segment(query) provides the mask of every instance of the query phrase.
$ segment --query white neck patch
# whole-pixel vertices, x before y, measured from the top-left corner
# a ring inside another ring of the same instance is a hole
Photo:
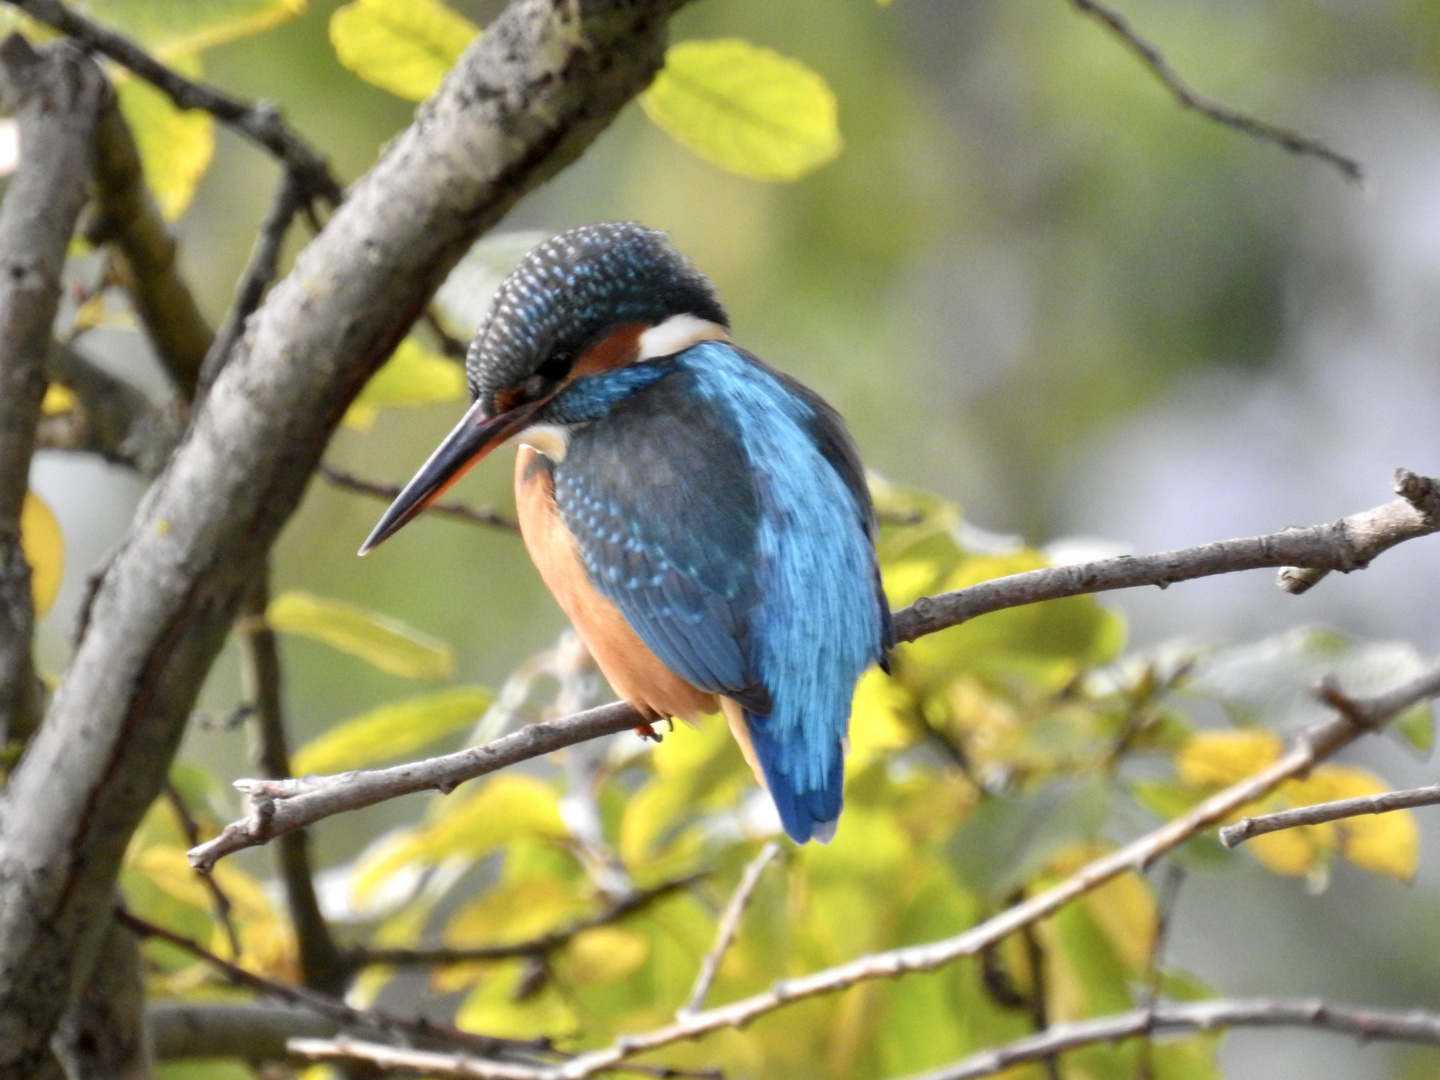
[[[529,427],[507,440],[507,444],[517,444],[530,446],[557,465],[565,459],[571,432],[566,426],[547,424],[537,424]]]
[[[674,355],[702,341],[711,340],[729,340],[728,330],[720,324],[689,314],[678,314],[670,317],[663,322],[643,332],[638,339],[639,352],[635,360],[643,360]]]

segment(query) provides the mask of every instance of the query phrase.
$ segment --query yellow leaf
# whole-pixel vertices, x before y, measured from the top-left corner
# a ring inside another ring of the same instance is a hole
[[[1272,732],[1260,729],[1206,732],[1194,735],[1181,746],[1176,755],[1176,772],[1184,783],[1195,786],[1225,786],[1245,778],[1274,762],[1280,755],[1283,745],[1279,737]]]
[[[189,205],[199,180],[210,163],[214,148],[214,122],[210,115],[200,110],[179,111],[170,99],[144,80],[132,76],[119,82],[117,89],[120,106],[133,131],[146,180],[164,217],[169,221],[178,218]],[[199,59],[192,55],[173,62],[185,75],[199,75]]]
[[[638,970],[650,956],[650,941],[645,935],[635,930],[617,926],[599,926],[576,935],[563,953],[559,963],[560,973],[566,982],[579,986],[603,985],[623,979]]]
[[[300,14],[306,7],[305,0],[206,0],[202,4],[192,0],[106,0],[97,12],[91,4],[92,11],[110,25],[141,41],[153,55],[168,61],[187,53],[197,52],[224,42],[258,33]]]
[[[562,838],[568,834],[559,813],[559,800],[555,791],[539,779],[521,774],[501,774],[466,795],[444,800],[435,819],[382,847],[356,869],[352,886],[357,897],[363,900],[391,874],[411,862],[439,863],[454,856],[476,861],[494,849],[519,838],[536,836]]]
[[[63,538],[58,521],[48,506],[32,491],[27,491],[22,506],[20,522],[21,545],[31,569],[32,593],[36,616],[41,616],[49,611],[58,593],[63,574],[64,558]]]
[[[465,395],[466,383],[463,367],[426,348],[408,336],[396,349],[389,361],[379,369],[362,390],[346,415],[344,422],[354,429],[367,430],[373,422],[379,406],[420,406],[455,400]]]
[[[438,0],[356,0],[335,10],[329,25],[330,38],[340,62],[359,77],[402,98],[419,101],[430,95],[467,45],[480,32],[480,28]]]
[[[456,947],[519,943],[558,929],[569,920],[582,914],[584,904],[570,885],[555,878],[529,877],[522,880],[502,883],[462,905],[445,925],[444,936],[445,944]]]
[[[454,1022],[463,1029],[508,1037],[521,1038],[539,1036],[567,1038],[577,1030],[579,1021],[574,1009],[565,999],[553,979],[548,979],[534,992],[520,993],[526,977],[527,963],[516,959],[497,966],[489,978],[482,981],[458,1009]]]
[[[54,382],[48,384],[41,406],[42,413],[47,416],[59,415],[69,411],[74,408],[77,400],[73,392],[69,388]]]
[[[798,61],[738,38],[683,42],[668,49],[665,66],[639,101],[650,119],[699,156],[732,172],[762,181],[793,181],[836,158],[842,147],[835,96],[822,77]]]
[[[1418,864],[1419,834],[1413,814],[1407,810],[1378,815],[1363,815],[1285,832],[1308,833],[1316,844],[1337,848],[1340,854],[1360,868],[1408,881],[1413,877]],[[1388,785],[1368,771],[1353,766],[1325,765],[1318,768],[1305,780],[1286,786],[1282,793],[1290,805],[1296,806],[1379,794],[1389,790]]]
[[[300,591],[288,591],[273,599],[267,612],[267,620],[274,629],[316,639],[360,658],[382,671],[407,678],[434,679],[446,677],[452,668],[453,654],[448,645],[394,619],[348,603],[319,597]]]
[[[407,700],[389,703],[340,723],[304,746],[293,756],[292,765],[295,774],[328,773],[363,767],[404,755],[472,723],[487,709],[493,700],[493,693],[481,686],[461,686]]]
[[[915,741],[911,727],[905,722],[905,715],[916,707],[913,697],[900,682],[890,678],[877,668],[865,673],[858,682],[853,702],[850,729],[850,752],[847,762],[847,771],[855,773],[876,757],[891,755]]]

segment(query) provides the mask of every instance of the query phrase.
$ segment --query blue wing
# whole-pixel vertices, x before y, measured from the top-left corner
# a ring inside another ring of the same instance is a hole
[[[760,503],[743,449],[736,443],[736,434],[696,396],[687,376],[677,371],[615,404],[603,420],[575,430],[565,460],[555,467],[556,500],[566,523],[578,541],[594,586],[616,604],[640,637],[672,671],[703,690],[729,695],[759,715],[771,711],[770,695],[755,671],[749,614],[760,595],[755,552]]]

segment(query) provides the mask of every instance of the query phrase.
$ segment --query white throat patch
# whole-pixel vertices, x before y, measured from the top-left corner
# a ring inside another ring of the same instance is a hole
[[[640,334],[638,341],[639,349],[636,361],[674,355],[702,341],[711,340],[729,340],[729,335],[725,327],[691,314],[682,314],[673,316]]]

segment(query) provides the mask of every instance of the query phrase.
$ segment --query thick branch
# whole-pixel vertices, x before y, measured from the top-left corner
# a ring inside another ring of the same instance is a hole
[[[65,43],[35,52],[22,37],[13,34],[0,43],[0,98],[19,124],[20,162],[0,207],[0,743],[12,732],[27,733],[39,718],[39,697],[31,654],[34,615],[29,566],[20,545],[19,524],[45,383],[44,366],[60,292],[60,280],[70,239],[87,196],[94,169],[94,139],[100,111],[110,98],[109,87],[98,69],[75,48]]]
[[[0,1080],[28,1077],[72,991],[71,975],[89,965],[126,841],[162,784],[196,695],[233,622],[242,593],[295,508],[332,432],[359,389],[403,337],[435,288],[476,238],[525,194],[574,160],[663,63],[666,20],[683,0],[516,0],[462,56],[442,86],[297,259],[291,273],[270,292],[194,417],[186,437],[149,493],[94,596],[88,625],[47,717],[0,802],[0,952],[7,964],[0,987]],[[55,14],[59,5],[32,0],[25,10]],[[16,811],[43,804],[45,814]]]
[[[894,614],[897,637],[906,642],[996,610],[1077,595],[1144,585],[1166,585],[1177,581],[1259,567],[1303,564],[1355,570],[1395,543],[1437,531],[1440,523],[1404,497],[1331,524],[1211,544],[1148,556],[1127,556],[1082,564],[1046,568],[994,579],[918,601]],[[626,704],[613,704],[527,728],[490,743],[441,757],[385,769],[299,779],[281,784],[247,780],[235,784],[255,801],[256,812],[190,853],[192,864],[206,868],[224,856],[340,812],[424,790],[449,790],[468,780],[531,757],[639,725],[644,719]]]
[[[309,189],[337,204],[343,194],[323,158],[284,123],[274,108],[263,103],[251,105],[235,99],[214,88],[190,80],[158,62],[133,41],[71,9],[58,0],[5,0],[26,14],[119,63],[166,94],[181,109],[203,109],[285,163],[304,179]]]
[[[1213,1031],[1231,1027],[1301,1027],[1352,1035],[1364,1040],[1381,1039],[1440,1045],[1440,1014],[1414,1010],[1405,1011],[1330,1004],[1317,1000],[1254,999],[1250,1000],[1219,1000],[1160,1005],[1108,1017],[1053,1025],[1044,1032],[972,1056],[956,1064],[914,1077],[909,1080],[973,1080],[998,1073],[1011,1067],[1091,1045],[1114,1042],[1158,1032],[1189,1031]]]
[[[160,1061],[194,1058],[234,1057],[257,1061],[286,1057],[286,1040],[299,1037],[334,1037],[344,1026],[334,1019],[306,1010],[280,1004],[201,1001],[197,1002],[164,1001],[150,1005],[146,1017],[155,1058]],[[351,1029],[373,1039],[384,1038],[384,1032],[371,1027]]]
[[[1351,817],[1379,814],[1440,804],[1440,785],[1330,801],[1243,819],[1220,830],[1219,838],[1226,847],[1233,848],[1256,836],[1297,827],[1322,824]]]

